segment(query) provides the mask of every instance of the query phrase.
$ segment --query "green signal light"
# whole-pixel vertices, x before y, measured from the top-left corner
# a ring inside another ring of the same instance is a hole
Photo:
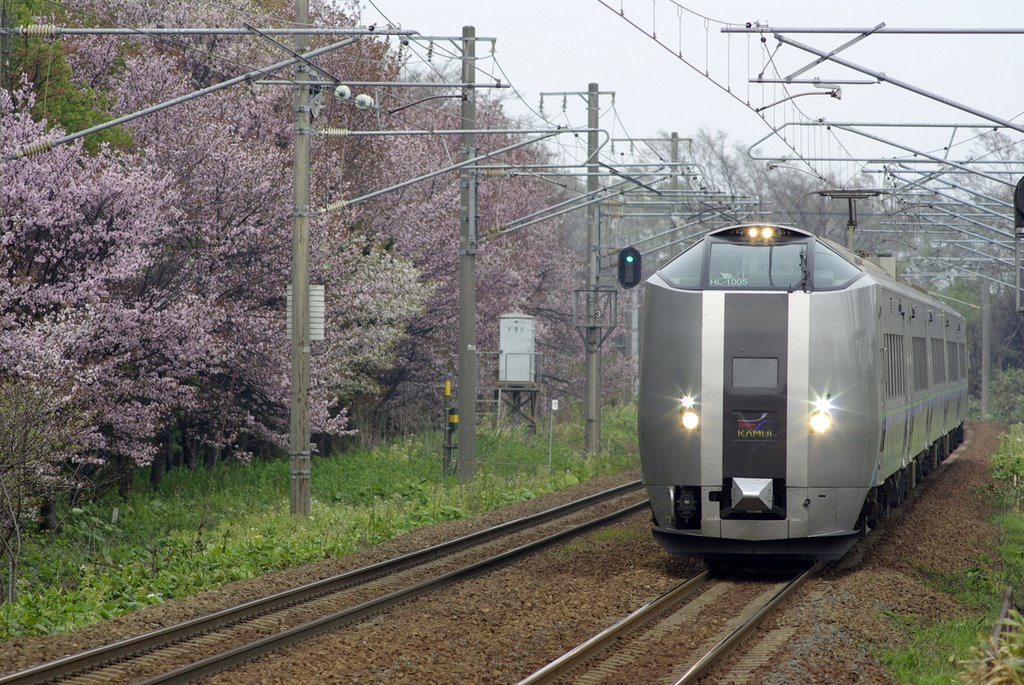
[[[633,255],[627,255],[624,260],[628,263],[632,263],[636,260],[635,259]]]

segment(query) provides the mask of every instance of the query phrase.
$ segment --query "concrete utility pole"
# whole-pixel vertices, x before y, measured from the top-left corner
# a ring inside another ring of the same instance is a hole
[[[464,482],[473,479],[475,471],[476,435],[477,353],[475,343],[476,313],[476,300],[475,257],[478,251],[477,218],[477,172],[464,167],[460,172],[460,221],[461,225],[460,256],[460,280],[458,357],[458,410],[459,416],[457,469],[460,480]],[[461,161],[473,159],[476,155],[475,141],[476,117],[475,92],[475,26],[465,26],[462,35],[462,80],[464,84],[461,111],[462,142]]]
[[[586,300],[587,304],[585,337],[586,365],[585,450],[591,454],[600,453],[601,419],[601,331],[599,318],[600,254],[600,242],[598,205],[593,203],[587,206],[588,236],[586,274]],[[599,190],[598,159],[599,92],[597,83],[590,83],[588,87],[588,141],[587,192],[590,197]]]
[[[310,317],[309,294],[310,224],[310,167],[311,125],[309,97],[309,87],[303,83],[309,80],[309,66],[302,61],[296,65],[295,120],[293,135],[293,209],[292,320],[291,353],[292,365],[290,399],[290,514],[308,517],[311,507],[310,488],[311,462],[309,392],[310,378]],[[309,22],[309,0],[295,0],[295,22],[297,26],[306,26]],[[296,38],[296,53],[307,53],[310,41],[308,35],[298,34]]]

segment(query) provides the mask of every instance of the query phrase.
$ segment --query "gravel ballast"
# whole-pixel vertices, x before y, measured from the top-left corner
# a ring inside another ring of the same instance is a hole
[[[697,571],[700,562],[672,559],[651,538],[649,513],[641,513],[586,537],[460,584],[454,591],[411,602],[349,628],[321,636],[302,645],[212,678],[212,682],[321,683],[513,683]],[[970,423],[967,441],[894,517],[843,560],[825,570],[762,627],[762,631],[793,629],[792,635],[749,682],[774,683],[893,682],[874,654],[886,646],[900,644],[906,636],[891,616],[911,617],[925,624],[967,615],[972,611],[936,588],[930,577],[984,566],[985,555],[994,556],[997,539],[986,494],[988,457],[995,449],[1000,426],[990,423]],[[396,555],[551,506],[638,477],[633,473],[599,478],[582,485],[471,519],[427,527],[352,557],[307,565],[152,607],[65,636],[16,640],[0,645],[0,662],[5,670],[34,663]],[[707,677],[705,682],[725,682],[738,663],[727,664]],[[639,671],[633,682],[649,682],[654,675]]]

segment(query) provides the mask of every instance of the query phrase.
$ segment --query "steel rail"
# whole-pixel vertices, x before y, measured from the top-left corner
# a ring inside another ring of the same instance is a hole
[[[0,685],[8,685],[47,682],[101,666],[120,659],[154,650],[185,639],[345,588],[361,584],[404,566],[416,564],[459,548],[480,543],[503,534],[514,532],[575,511],[600,501],[613,498],[639,488],[642,481],[636,480],[535,514],[510,521],[420,550],[313,582],[177,624],[138,635],[1,676]]]
[[[502,553],[364,603],[221,653],[142,681],[140,685],[187,683],[197,678],[218,672],[287,646],[306,640],[333,629],[350,624],[441,587],[452,584],[498,567],[555,544],[606,525],[649,506],[649,500],[644,500],[607,515]]]
[[[670,606],[688,592],[701,583],[706,582],[711,570],[706,568],[669,591],[628,615],[517,683],[517,685],[538,685],[552,682],[564,675],[595,654],[664,609]]]
[[[779,590],[768,602],[746,621],[735,629],[718,643],[703,657],[674,682],[674,685],[682,685],[695,682],[700,677],[712,666],[744,640],[776,606],[822,568],[824,562],[817,562]]]

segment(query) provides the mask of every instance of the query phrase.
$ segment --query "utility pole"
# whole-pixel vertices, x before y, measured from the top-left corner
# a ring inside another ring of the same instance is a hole
[[[599,318],[600,254],[600,235],[598,205],[593,203],[587,206],[588,233],[586,275],[587,287],[586,300],[587,304],[585,337],[586,367],[585,448],[590,455],[600,453],[601,419],[601,331]],[[588,141],[587,192],[592,198],[599,188],[599,171],[598,158],[599,92],[597,83],[590,83],[588,87]]]
[[[12,41],[12,36],[6,32],[0,35],[0,88],[8,89],[13,87],[10,74],[11,67],[9,63]],[[0,29],[7,29],[11,23],[10,12],[7,0],[0,0]]]
[[[310,167],[311,125],[309,97],[309,67],[304,61],[296,64],[295,119],[293,134],[293,208],[292,315],[291,356],[292,364],[290,398],[290,514],[308,517],[311,507],[310,488],[311,462],[309,392],[310,380],[310,322],[309,291],[310,227]],[[307,26],[309,22],[309,0],[295,0],[295,26]],[[296,35],[296,51],[300,54],[307,52],[309,47],[309,35],[300,33]]]
[[[477,355],[475,340],[476,316],[476,299],[475,258],[478,251],[477,218],[477,179],[475,170],[464,168],[460,171],[460,281],[458,355],[458,410],[459,416],[457,469],[460,480],[464,482],[472,480],[475,472],[476,433]],[[476,116],[475,91],[475,26],[464,26],[462,34],[462,75],[463,87],[461,113],[462,140],[461,145],[461,162],[473,159],[476,154],[475,142]]]

